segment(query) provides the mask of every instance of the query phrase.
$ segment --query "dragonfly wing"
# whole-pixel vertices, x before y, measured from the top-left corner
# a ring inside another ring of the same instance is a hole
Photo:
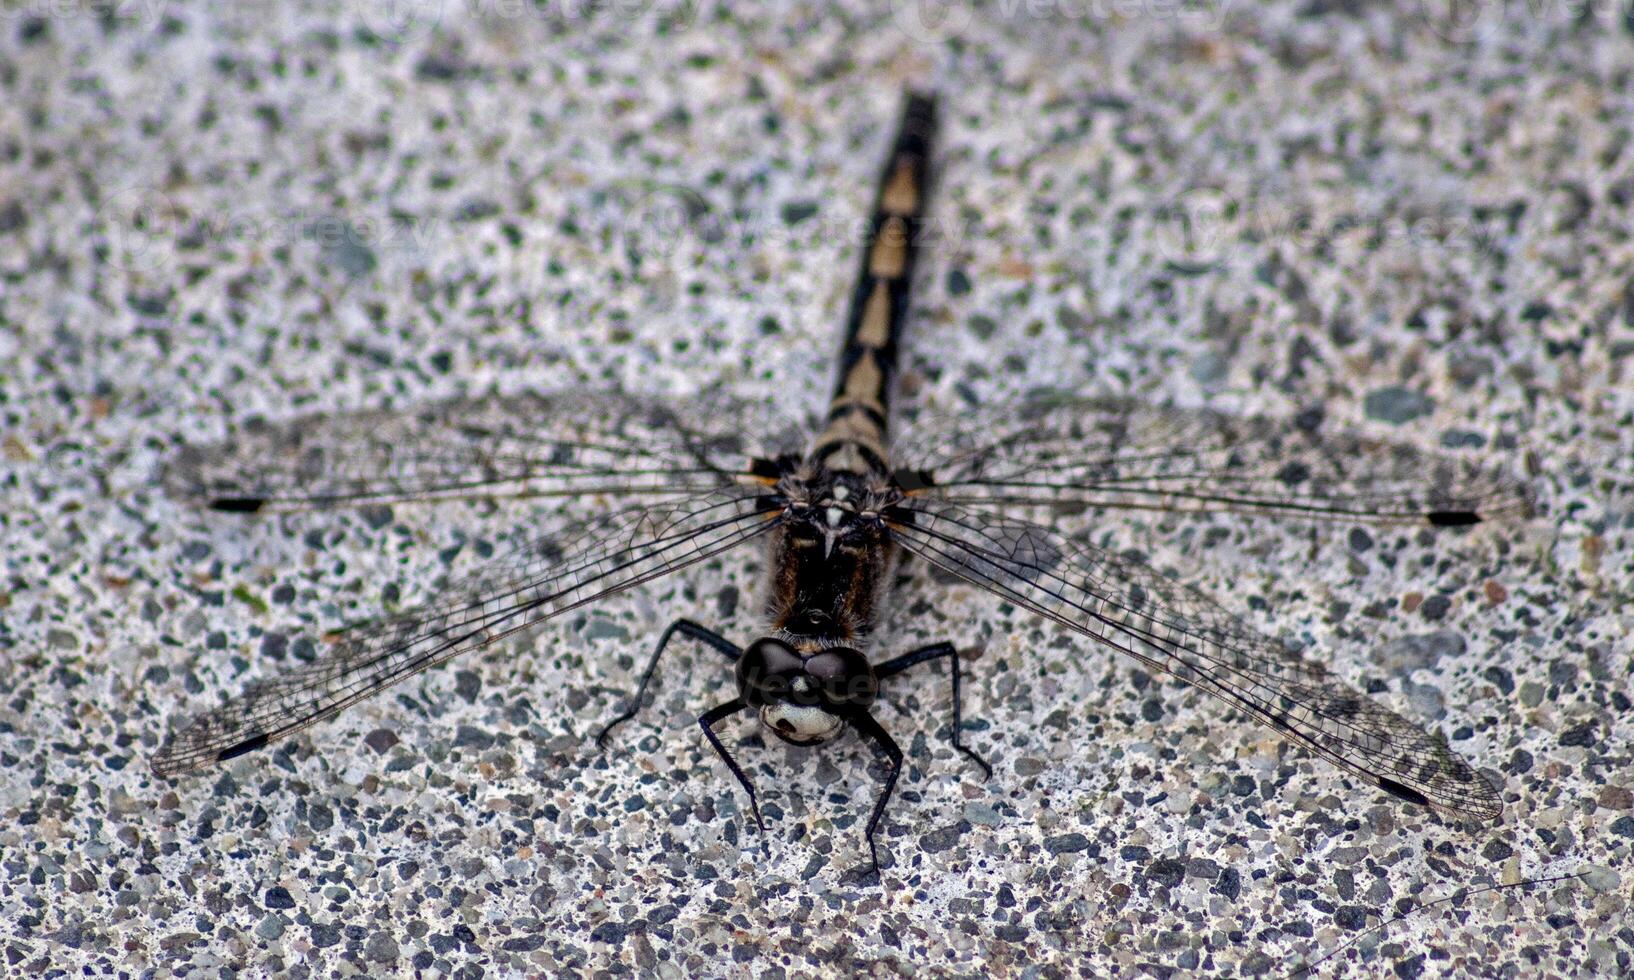
[[[153,760],[153,772],[164,777],[184,773],[251,751],[316,723],[419,672],[496,641],[586,603],[658,577],[739,546],[773,527],[783,512],[765,507],[766,496],[746,488],[714,492],[625,511],[586,523],[581,538],[561,549],[541,545],[451,587],[433,604],[344,631],[339,642],[319,659],[255,684],[220,708],[195,718],[167,739]]]
[[[683,494],[721,487],[747,471],[750,459],[798,447],[798,422],[774,418],[771,411],[709,395],[684,412],[612,391],[496,396],[440,402],[403,410],[312,416],[278,424],[252,423],[226,442],[183,448],[165,469],[163,481],[169,495],[218,510],[248,512],[302,510],[397,502],[465,498]]]
[[[1433,452],[1347,433],[1324,432],[1320,425],[1223,415],[1209,411],[1155,408],[1118,400],[1037,398],[1007,418],[928,425],[909,434],[895,454],[907,487],[952,503],[1266,514],[1308,519],[1457,526],[1533,511],[1527,486],[1497,468],[1462,454]]]
[[[1436,736],[1330,677],[1322,667],[1303,661],[1279,642],[1252,629],[1197,591],[1167,578],[1143,561],[1072,543],[1049,528],[944,502],[910,499],[886,516],[893,533],[905,549],[989,591],[1125,653],[1148,668],[1172,675],[1242,710],[1267,726],[1392,794],[1460,816],[1492,820],[1502,811],[1498,792]]]

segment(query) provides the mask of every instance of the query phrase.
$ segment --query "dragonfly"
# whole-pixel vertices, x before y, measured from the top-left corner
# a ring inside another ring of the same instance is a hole
[[[818,424],[750,424],[752,409],[721,394],[682,402],[609,391],[497,395],[434,403],[410,410],[310,416],[282,424],[249,424],[223,443],[183,446],[164,469],[168,493],[214,511],[247,514],[488,498],[536,498],[578,514],[565,532],[535,535],[442,590],[431,603],[344,630],[326,653],[261,681],[171,731],[151,761],[154,774],[170,778],[248,754],[318,723],[415,675],[612,595],[754,544],[766,549],[764,629],[745,646],[687,617],[663,630],[624,709],[598,732],[598,744],[640,710],[673,639],[688,638],[732,666],[734,696],[696,717],[705,739],[739,784],[766,841],[755,785],[716,729],[745,712],[785,743],[810,747],[853,731],[886,763],[864,834],[873,874],[881,871],[876,834],[903,765],[903,752],[873,712],[885,684],[920,665],[945,664],[951,689],[951,744],[989,779],[992,767],[963,741],[960,651],[950,639],[884,657],[880,631],[900,561],[916,559],[1212,696],[1380,791],[1455,819],[1495,821],[1503,809],[1498,789],[1436,735],[1389,709],[1135,554],[1097,547],[1058,528],[1054,515],[1146,511],[1455,528],[1532,513],[1526,483],[1468,453],[1433,452],[1321,426],[1056,393],[920,422],[892,441],[890,404],[925,225],[938,109],[934,95],[909,91],[878,183],[841,346],[835,389]]]

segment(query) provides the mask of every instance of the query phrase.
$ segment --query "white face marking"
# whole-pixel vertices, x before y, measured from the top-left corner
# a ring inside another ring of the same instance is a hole
[[[842,502],[848,498],[850,492],[848,487],[843,485],[839,485],[834,487],[831,494],[834,500]]]
[[[841,508],[835,507],[827,508],[826,515],[828,523],[832,526],[838,526],[844,518],[844,512]]]
[[[843,725],[842,720],[819,707],[781,703],[766,706],[760,709],[761,721],[786,740],[804,744],[824,741],[836,735]]]

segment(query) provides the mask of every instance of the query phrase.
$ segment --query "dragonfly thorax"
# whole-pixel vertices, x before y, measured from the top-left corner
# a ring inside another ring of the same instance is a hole
[[[878,681],[865,655],[852,648],[835,646],[804,653],[777,637],[764,637],[749,645],[737,662],[736,674],[740,695],[745,704],[756,709],[761,721],[786,743],[809,746],[831,739],[843,729],[847,715],[870,708],[877,695]]]
[[[881,513],[899,496],[887,482],[876,478],[818,467],[808,467],[784,477],[779,486],[790,516],[804,527],[806,533],[823,539],[825,555],[844,542],[878,533],[882,525]]]
[[[806,463],[784,474],[776,486],[784,516],[769,542],[770,584],[767,613],[772,629],[799,644],[812,643],[811,649],[857,645],[873,627],[896,554],[884,514],[901,496],[888,477],[831,470],[819,464]]]

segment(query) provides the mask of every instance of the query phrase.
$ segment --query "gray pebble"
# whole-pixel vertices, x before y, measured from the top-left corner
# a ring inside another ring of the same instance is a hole
[[[1400,386],[1392,386],[1371,392],[1364,398],[1364,412],[1371,419],[1400,425],[1428,414],[1434,410],[1434,401],[1422,392]]]
[[[267,941],[275,941],[281,937],[287,925],[287,921],[281,914],[272,913],[263,917],[255,928],[255,934],[260,938]]]

